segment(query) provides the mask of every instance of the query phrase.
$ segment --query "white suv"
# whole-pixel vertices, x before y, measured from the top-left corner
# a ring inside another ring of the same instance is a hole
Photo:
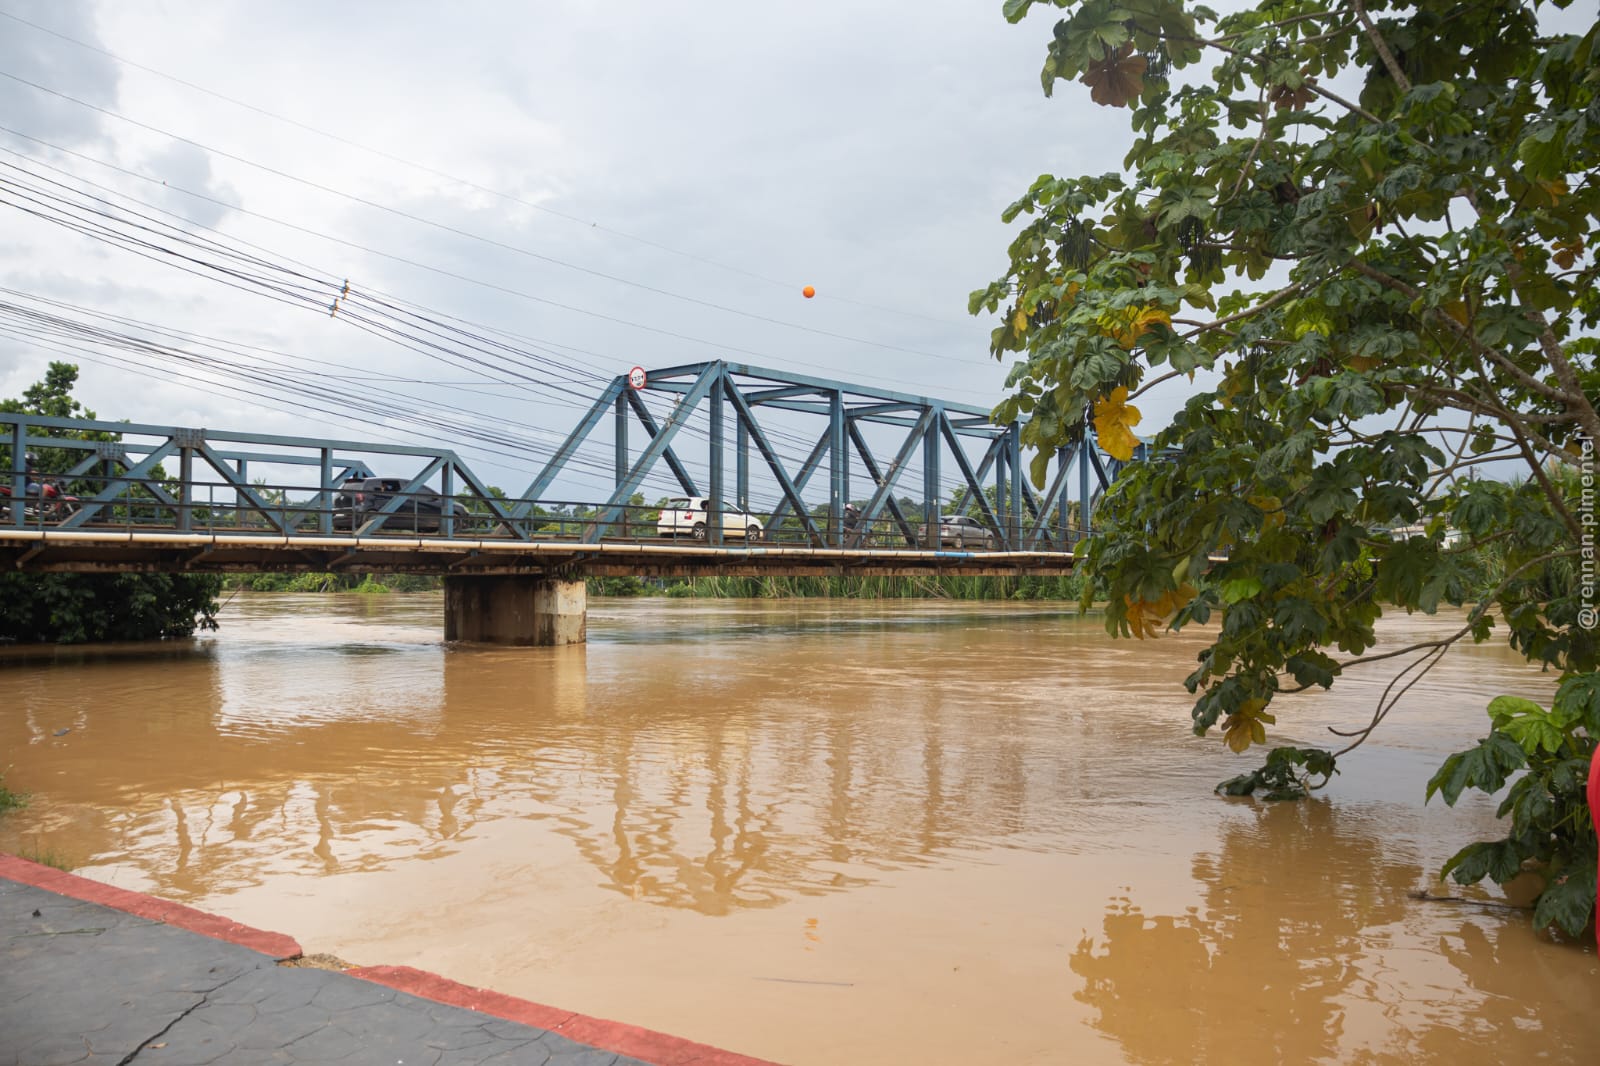
[[[708,526],[707,501],[702,497],[670,498],[661,511],[657,526],[657,536],[670,537],[688,535],[699,541],[706,540]],[[762,522],[751,514],[734,509],[724,509],[722,513],[723,538],[740,538],[750,541],[761,539],[763,532]]]

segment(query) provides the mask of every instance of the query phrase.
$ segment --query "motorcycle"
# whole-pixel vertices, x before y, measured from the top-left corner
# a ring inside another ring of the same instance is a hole
[[[28,492],[24,502],[24,521],[31,523],[53,523],[62,521],[74,514],[82,507],[78,497],[64,493],[53,480],[42,479],[30,482]],[[0,485],[0,524],[10,517],[9,504],[13,495],[11,485]]]

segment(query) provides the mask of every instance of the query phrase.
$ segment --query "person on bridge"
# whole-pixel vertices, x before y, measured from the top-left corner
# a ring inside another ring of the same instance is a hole
[[[25,491],[28,496],[41,497],[44,493],[44,487],[39,478],[37,467],[37,456],[33,453],[29,452],[25,454],[25,468],[26,486]]]

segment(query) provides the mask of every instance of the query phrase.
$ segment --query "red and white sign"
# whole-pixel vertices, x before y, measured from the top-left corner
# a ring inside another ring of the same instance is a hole
[[[644,389],[647,383],[647,377],[644,368],[640,366],[635,366],[630,369],[627,379],[629,386],[636,390],[640,390]]]

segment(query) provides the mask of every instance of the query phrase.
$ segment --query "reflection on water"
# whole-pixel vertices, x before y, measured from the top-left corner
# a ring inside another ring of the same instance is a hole
[[[218,635],[177,648],[1,657],[0,769],[35,802],[0,824],[0,849],[56,851],[88,875],[199,904],[361,961],[412,962],[469,981],[790,1061],[993,1059],[998,1025],[1015,1061],[1495,1061],[1483,1040],[1542,1024],[1542,1047],[1560,1058],[1600,1035],[1573,983],[1596,979],[1593,953],[1539,943],[1519,917],[1410,899],[1453,847],[1487,825],[1490,806],[1419,810],[1421,784],[1441,756],[1481,730],[1483,704],[1499,690],[1542,696],[1549,684],[1490,648],[1464,653],[1434,672],[1322,801],[1273,807],[1213,799],[1209,786],[1239,767],[1215,744],[1190,740],[1181,688],[1199,641],[1109,642],[1098,623],[1052,609],[1001,605],[641,602],[592,604],[589,646],[554,649],[445,648],[437,597],[258,597],[235,600]],[[1298,712],[1299,741],[1364,716],[1381,678],[1353,678]],[[1421,618],[1389,627],[1396,641],[1446,623]],[[824,1034],[798,1016],[822,1008],[837,1022]]]
[[[1144,913],[1133,896],[1114,900],[1102,919],[1100,936],[1085,935],[1072,954],[1071,967],[1084,980],[1075,997],[1097,1011],[1093,1024],[1119,1042],[1134,1063],[1161,1064],[1225,1059],[1234,1062],[1490,1062],[1513,1057],[1507,1040],[1519,1032],[1539,1031],[1538,1055],[1559,1062],[1593,1061],[1595,961],[1577,949],[1538,944],[1522,917],[1412,898],[1426,873],[1410,843],[1386,838],[1379,825],[1352,825],[1331,802],[1320,801],[1259,807],[1224,829],[1218,849],[1194,857],[1197,900],[1180,913]],[[1303,871],[1315,871],[1326,880],[1323,891],[1304,892]]]

